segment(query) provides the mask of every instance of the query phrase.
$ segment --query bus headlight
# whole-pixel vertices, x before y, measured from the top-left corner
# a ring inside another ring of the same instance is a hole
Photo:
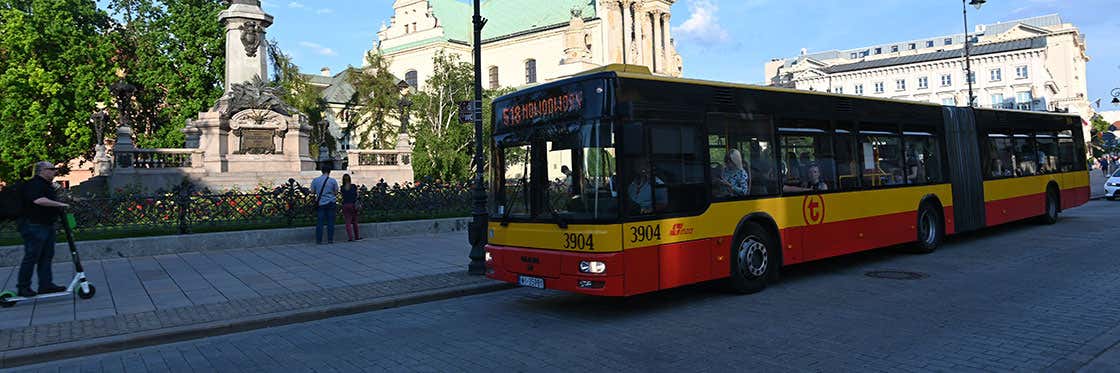
[[[602,262],[596,261],[581,261],[579,264],[579,271],[582,273],[587,273],[600,274],[606,272],[606,264]]]

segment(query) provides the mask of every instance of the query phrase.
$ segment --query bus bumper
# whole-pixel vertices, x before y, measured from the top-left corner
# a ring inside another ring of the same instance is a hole
[[[623,296],[628,295],[625,288],[624,261],[624,252],[595,254],[487,245],[486,276],[492,279],[525,286],[536,287],[540,284],[545,289],[549,289],[603,296]],[[606,264],[606,270],[600,274],[586,273],[580,272],[580,263],[584,261],[594,261]]]

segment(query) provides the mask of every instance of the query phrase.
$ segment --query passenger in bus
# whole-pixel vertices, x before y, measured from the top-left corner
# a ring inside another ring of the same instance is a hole
[[[810,164],[807,168],[806,182],[802,186],[802,187],[812,191],[825,191],[829,190],[827,182],[823,180],[820,166],[816,164]]]
[[[743,160],[740,152],[736,149],[731,149],[725,157],[721,180],[720,181],[728,186],[734,195],[739,196],[748,195],[750,192],[750,180],[749,175],[743,165]]]
[[[921,162],[919,156],[910,145],[908,142],[906,145],[907,150],[906,153],[906,179],[909,184],[924,183],[926,180],[923,167],[921,167]]]
[[[790,151],[786,153],[786,158],[783,171],[786,179],[785,184],[800,184],[801,180],[801,165],[795,152]]]
[[[659,177],[650,177],[650,171],[647,166],[638,166],[637,175],[628,187],[628,196],[637,208],[639,213],[644,214],[653,212],[655,206],[662,207],[667,204],[667,197],[664,192],[663,188],[655,192],[652,187],[655,185],[663,187],[664,183]],[[637,164],[648,164],[648,162],[637,162]]]
[[[724,181],[722,177],[724,168],[723,166],[717,163],[713,163],[710,174],[712,190],[712,195],[717,198],[726,197],[733,195],[730,185]]]
[[[1013,175],[1012,171],[1004,166],[1003,160],[999,158],[994,158],[992,164],[990,172],[992,177],[1000,177],[1011,176]]]

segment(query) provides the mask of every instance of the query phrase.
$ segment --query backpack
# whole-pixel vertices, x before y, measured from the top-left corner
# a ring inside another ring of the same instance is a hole
[[[0,190],[0,221],[6,221],[15,220],[21,217],[21,212],[23,208],[23,197],[21,191],[22,182],[18,182],[7,186]]]

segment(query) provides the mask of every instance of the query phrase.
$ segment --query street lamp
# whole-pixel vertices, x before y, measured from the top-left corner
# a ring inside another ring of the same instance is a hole
[[[481,46],[481,33],[486,21],[481,15],[480,6],[481,0],[473,0],[474,14],[472,19],[474,28],[473,43],[474,65],[474,101],[472,105],[472,113],[475,130],[475,147],[474,162],[476,169],[474,178],[472,220],[469,233],[469,240],[472,246],[469,254],[470,262],[468,266],[468,273],[472,275],[485,275],[485,246],[487,242],[487,229],[486,194],[483,175],[484,171],[483,156],[484,145],[482,115]]]
[[[962,0],[962,6],[964,18],[965,38],[964,42],[965,46],[966,78],[967,83],[968,81],[968,103],[970,107],[974,106],[975,98],[973,94],[973,73],[970,64],[970,45],[969,31],[967,17],[967,5],[973,5],[978,11],[987,0],[972,0],[966,4],[966,0]]]
[[[1120,106],[1120,88],[1113,88],[1110,93],[1113,97],[1111,101],[1112,104],[1115,105]]]

